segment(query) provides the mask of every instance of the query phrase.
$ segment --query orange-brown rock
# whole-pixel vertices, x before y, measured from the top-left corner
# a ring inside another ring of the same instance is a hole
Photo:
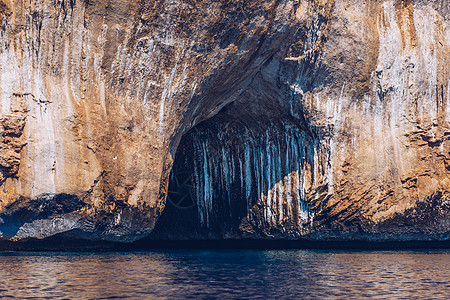
[[[320,0],[207,1],[69,0],[0,0],[0,237],[9,240],[46,237],[69,231],[82,238],[131,241],[149,234],[162,214],[160,225],[156,231],[159,237],[232,237],[340,239],[448,239],[450,224],[449,210],[450,170],[449,6],[447,0],[386,0],[382,1]],[[185,189],[173,182],[182,169],[189,186]],[[166,195],[189,193],[190,204],[184,204],[186,197],[172,198],[166,208]],[[178,208],[186,208],[180,216]]]

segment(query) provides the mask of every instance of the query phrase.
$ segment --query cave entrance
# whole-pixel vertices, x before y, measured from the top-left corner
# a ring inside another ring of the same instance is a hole
[[[319,157],[313,137],[298,123],[281,120],[236,120],[222,112],[217,115],[199,124],[186,133],[182,138],[176,152],[170,177],[166,205],[149,239],[174,240],[220,239],[246,235],[265,235],[274,232],[285,233],[287,229],[295,233],[309,223],[312,217],[310,204],[305,197],[307,186],[311,185],[315,174],[324,174],[324,164],[314,163],[315,157]]]

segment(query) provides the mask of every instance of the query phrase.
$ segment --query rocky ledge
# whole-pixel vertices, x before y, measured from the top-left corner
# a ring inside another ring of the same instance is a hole
[[[0,0],[0,240],[7,243],[64,236],[70,239],[112,242],[132,242],[145,237],[147,243],[158,240],[211,240],[372,241],[448,241],[450,228],[450,11],[448,0],[263,0],[259,1],[121,0]]]

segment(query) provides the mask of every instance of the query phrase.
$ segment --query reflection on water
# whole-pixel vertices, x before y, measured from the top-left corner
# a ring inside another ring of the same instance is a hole
[[[94,299],[121,298],[133,299],[174,298],[322,298],[340,298],[353,299],[370,298],[447,298],[450,293],[450,251],[323,251],[301,250],[273,251],[238,250],[169,250],[163,251],[125,253],[0,253],[0,298],[38,299],[43,298]]]

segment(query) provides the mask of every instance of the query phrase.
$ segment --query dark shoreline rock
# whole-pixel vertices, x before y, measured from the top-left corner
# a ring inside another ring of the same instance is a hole
[[[145,251],[163,250],[184,249],[188,250],[205,249],[225,250],[230,249],[265,250],[288,250],[301,249],[324,250],[348,250],[352,251],[365,250],[415,250],[450,249],[450,240],[447,235],[446,239],[432,240],[411,240],[403,241],[389,240],[381,241],[359,240],[274,240],[255,239],[227,240],[159,240],[155,241],[145,240],[141,240],[131,243],[120,243],[116,242],[84,240],[72,238],[51,237],[43,240],[32,239],[32,240],[18,242],[0,241],[0,252],[37,252],[45,251],[56,252],[60,251],[77,252],[113,252],[118,251],[122,252]]]

